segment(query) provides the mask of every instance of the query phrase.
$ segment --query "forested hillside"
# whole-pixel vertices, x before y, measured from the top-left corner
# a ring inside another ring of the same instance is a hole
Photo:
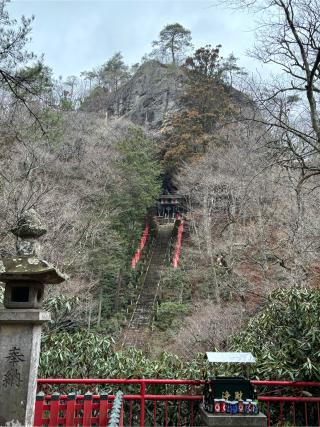
[[[222,57],[220,45],[192,46],[192,33],[177,22],[164,27],[140,63],[129,66],[119,51],[96,68],[65,79],[56,79],[51,69],[29,51],[28,38],[33,21],[24,19],[19,24],[11,21],[3,1],[0,11],[1,38],[0,45],[1,124],[0,181],[0,257],[15,253],[11,231],[24,212],[34,208],[45,221],[49,231],[42,241],[42,256],[70,277],[62,286],[50,286],[44,306],[52,312],[52,320],[44,332],[40,375],[51,377],[115,377],[124,371],[126,376],[199,378],[208,367],[199,353],[214,349],[252,351],[258,358],[255,376],[313,380],[320,378],[319,322],[320,198],[319,181],[320,125],[318,109],[320,49],[319,4],[306,15],[306,1],[268,3],[271,23],[260,34],[254,56],[264,62],[281,66],[282,78],[264,82],[251,76],[239,66],[234,55]],[[159,225],[155,208],[161,194],[180,195],[183,200],[185,225],[178,268],[171,266],[177,230],[172,235],[164,269],[160,273],[149,332],[137,348],[128,348],[124,337],[141,293],[141,285],[150,264]],[[151,227],[137,267],[132,269],[132,260],[146,225]]]

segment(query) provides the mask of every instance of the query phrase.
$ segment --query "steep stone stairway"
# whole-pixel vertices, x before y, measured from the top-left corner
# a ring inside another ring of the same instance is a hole
[[[166,262],[166,257],[174,225],[173,221],[158,225],[158,233],[155,242],[150,261],[146,275],[141,287],[140,294],[138,298],[129,324],[124,333],[122,343],[122,347],[134,346],[138,348],[144,347],[149,333],[149,328],[154,308],[154,304],[162,272]]]

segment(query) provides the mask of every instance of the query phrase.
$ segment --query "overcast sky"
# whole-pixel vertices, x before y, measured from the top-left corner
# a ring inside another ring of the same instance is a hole
[[[79,75],[81,71],[89,70],[103,63],[117,51],[121,51],[128,65],[139,62],[143,54],[150,52],[152,40],[156,39],[160,31],[166,24],[177,22],[191,30],[195,48],[208,44],[222,44],[224,57],[232,52],[240,59],[239,64],[252,72],[258,65],[246,56],[246,49],[252,47],[254,38],[252,31],[254,25],[251,16],[214,6],[213,1],[201,0],[99,0],[12,0],[8,8],[11,17],[18,18],[22,15],[29,16],[34,15],[31,48],[36,54],[45,54],[45,63],[52,67],[56,76]]]

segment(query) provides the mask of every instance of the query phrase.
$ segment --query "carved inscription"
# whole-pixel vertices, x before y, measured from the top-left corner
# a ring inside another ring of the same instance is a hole
[[[12,386],[19,387],[22,381],[21,376],[21,364],[25,361],[24,356],[21,351],[19,347],[13,346],[9,351],[8,356],[6,356],[7,364],[10,366],[4,375],[3,379],[3,383],[4,387],[14,387]]]

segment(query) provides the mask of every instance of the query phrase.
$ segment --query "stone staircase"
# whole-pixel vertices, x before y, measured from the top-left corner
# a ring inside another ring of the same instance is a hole
[[[147,340],[150,332],[149,328],[152,318],[154,308],[154,304],[157,293],[162,271],[166,263],[166,258],[168,247],[172,233],[174,224],[173,222],[158,225],[158,234],[155,243],[146,275],[143,283],[140,292],[130,323],[124,332],[122,343],[122,347],[134,346],[138,348],[143,348]]]

